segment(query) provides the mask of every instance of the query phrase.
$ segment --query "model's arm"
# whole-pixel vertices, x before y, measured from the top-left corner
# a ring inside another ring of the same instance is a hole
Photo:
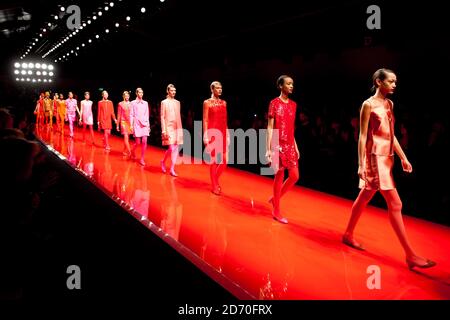
[[[115,121],[116,125],[117,125],[118,122],[115,114],[113,103],[111,102],[110,104],[112,112],[111,111],[111,116],[114,121]]]
[[[366,178],[365,174],[366,158],[366,148],[368,128],[369,121],[370,115],[370,106],[369,102],[364,102],[361,109],[360,114],[360,130],[358,146],[358,174],[361,179],[365,180]]]
[[[266,144],[266,157],[269,163],[270,162],[273,160],[271,159],[272,155],[271,152],[272,148],[271,144],[272,140],[274,123],[274,118],[268,118],[267,133],[266,139],[267,137]]]
[[[208,116],[209,106],[207,101],[205,100],[203,104],[203,133],[204,131],[203,137],[203,141],[206,146],[209,142],[209,138],[207,133],[208,129]]]
[[[117,123],[116,127],[118,131],[119,129],[119,128],[122,118],[122,113],[123,111],[121,103],[119,103],[118,106],[118,112]]]
[[[97,120],[98,128],[99,132],[101,128],[100,125],[100,119],[102,115],[103,110],[102,110],[101,106],[101,102],[98,102],[97,113]]]
[[[413,169],[412,166],[408,160],[402,148],[395,135],[394,134],[393,144],[394,152],[398,155],[401,160],[403,170],[406,172],[411,173]],[[392,115],[393,113],[393,107],[394,107],[393,103],[389,98],[388,100],[391,110]]]
[[[81,113],[79,108],[78,107],[77,101],[75,102],[76,110],[81,120]]]
[[[164,137],[166,134],[166,127],[165,110],[165,104],[162,100],[160,108],[161,126],[161,132]]]

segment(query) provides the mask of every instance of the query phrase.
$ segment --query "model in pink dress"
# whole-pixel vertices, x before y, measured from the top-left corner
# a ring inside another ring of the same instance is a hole
[[[86,91],[84,95],[85,99],[81,101],[80,105],[81,113],[81,120],[83,127],[83,141],[85,141],[85,135],[86,127],[88,126],[89,128],[91,140],[91,144],[94,144],[93,120],[93,116],[92,107],[93,103],[90,99],[90,93]]]
[[[135,139],[135,143],[133,146],[132,154],[132,158],[135,158],[135,151],[138,145],[142,146],[141,147],[141,158],[139,162],[140,165],[145,166],[145,153],[147,146],[147,138],[150,133],[149,110],[149,106],[147,101],[143,100],[143,92],[142,88],[136,88],[136,98],[131,104],[130,117],[131,125],[133,129]]]
[[[120,131],[124,138],[124,144],[123,155],[127,158],[131,157],[131,150],[129,142],[129,135],[133,133],[132,126],[131,128],[130,112],[131,108],[130,95],[128,91],[124,91],[122,96],[124,100],[118,104],[118,118],[117,129],[119,132],[119,125],[120,127]]]
[[[183,144],[183,131],[180,112],[180,102],[175,99],[176,91],[175,85],[169,84],[167,88],[167,98],[161,102],[161,113],[160,111],[161,119],[162,145],[169,146],[161,162],[161,168],[163,173],[166,173],[166,168],[165,163],[170,154],[171,157],[171,163],[170,174],[175,177],[178,176],[174,169],[179,152],[178,145]]]
[[[280,208],[280,199],[287,191],[295,185],[299,178],[298,160],[300,155],[294,135],[296,112],[296,103],[288,97],[293,92],[294,84],[293,79],[286,75],[281,75],[277,81],[277,87],[281,92],[280,96],[274,99],[270,102],[268,114],[268,120],[266,154],[267,159],[271,164],[274,170],[275,174],[273,189],[273,195],[269,200],[273,207],[272,215],[274,219],[282,223],[288,223],[288,220],[281,215]],[[289,176],[283,184],[285,170],[288,170]]]
[[[68,94],[68,98],[65,102],[66,106],[66,111],[69,123],[70,137],[73,138],[74,134],[73,129],[73,125],[75,121],[76,123],[76,113],[78,113],[81,117],[80,112],[80,111],[77,105],[77,100],[73,98],[73,94],[74,93],[70,92]]]
[[[117,120],[114,111],[114,107],[112,101],[108,100],[108,93],[106,90],[102,92],[102,100],[98,102],[98,130],[104,130],[104,146],[106,151],[110,150],[109,140],[109,136],[112,128],[111,119],[113,119],[117,126]]]
[[[228,154],[229,136],[227,122],[227,106],[226,101],[220,99],[222,92],[222,86],[220,82],[214,81],[210,86],[212,94],[210,98],[204,101],[203,106],[203,132],[204,130],[203,140],[207,151],[211,155],[210,172],[210,176],[212,187],[212,192],[217,195],[220,195],[222,190],[218,180],[227,166]]]
[[[352,207],[352,212],[350,220],[343,238],[343,243],[356,249],[364,250],[363,246],[354,240],[353,236],[354,230],[363,210],[377,191],[381,192],[387,203],[390,222],[406,254],[406,261],[410,269],[415,267],[428,268],[437,264],[417,255],[412,248],[407,237],[402,217],[402,204],[395,185],[392,173],[395,153],[400,157],[403,169],[407,173],[412,172],[412,167],[396,138],[394,132],[393,102],[386,97],[395,91],[397,79],[393,71],[386,69],[379,69],[373,76],[375,94],[363,103],[360,114],[360,131],[358,148],[359,162],[358,174],[360,178],[359,186],[361,190]]]

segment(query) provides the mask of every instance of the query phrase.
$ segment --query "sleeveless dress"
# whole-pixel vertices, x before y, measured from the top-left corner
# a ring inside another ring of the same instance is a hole
[[[222,157],[227,151],[227,114],[226,101],[219,99],[208,99],[208,130],[207,134],[210,139],[210,143],[211,147],[210,154],[212,158],[216,158],[218,154],[222,154]],[[214,141],[218,140],[218,142]]]
[[[371,97],[367,101],[370,105],[370,113],[367,136],[366,149],[366,181],[360,179],[359,188],[364,188],[370,190],[391,190],[396,188],[392,173],[394,162],[394,118],[392,109],[393,107],[392,102],[388,98],[383,102],[378,101]]]

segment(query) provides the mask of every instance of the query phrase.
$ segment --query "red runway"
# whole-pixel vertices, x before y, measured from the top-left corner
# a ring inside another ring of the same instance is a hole
[[[117,197],[129,204],[144,217],[134,215],[152,231],[160,233],[167,242],[238,297],[242,298],[269,299],[450,299],[450,228],[406,216],[405,223],[411,242],[419,253],[439,263],[434,268],[412,272],[407,269],[402,249],[389,223],[386,211],[370,207],[364,213],[356,230],[356,239],[365,244],[367,251],[360,252],[341,244],[340,240],[349,217],[352,202],[337,197],[300,187],[296,187],[282,199],[281,207],[283,214],[290,220],[288,225],[281,224],[271,219],[271,206],[267,201],[272,191],[272,179],[231,168],[227,169],[221,178],[223,195],[218,197],[210,192],[208,165],[177,165],[178,178],[162,173],[158,165],[164,150],[149,146],[146,156],[147,167],[143,168],[136,162],[124,160],[122,156],[123,143],[121,137],[111,137],[111,152],[106,153],[101,146],[101,135],[96,132],[96,147],[82,141],[80,131],[76,131],[74,140],[50,130],[42,130],[39,135],[44,142],[65,156],[72,165],[88,174],[117,201]],[[381,289],[368,289],[368,266],[379,266],[381,274],[380,281]],[[203,262],[216,270],[211,273]]]

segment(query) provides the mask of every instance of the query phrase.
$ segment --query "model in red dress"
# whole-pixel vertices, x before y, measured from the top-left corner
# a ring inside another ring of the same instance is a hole
[[[269,201],[273,206],[272,214],[274,219],[282,223],[288,223],[288,220],[281,215],[280,208],[280,198],[298,181],[299,177],[298,161],[300,154],[294,136],[296,108],[296,103],[288,98],[293,91],[293,80],[290,76],[283,75],[278,78],[277,83],[278,88],[281,92],[280,96],[270,102],[268,114],[267,147],[266,156],[274,170],[275,174],[273,189],[273,195]],[[285,170],[288,170],[289,176],[283,184]]]
[[[387,203],[390,222],[406,254],[406,261],[410,269],[415,267],[428,268],[437,264],[417,255],[412,248],[407,237],[402,217],[402,203],[394,183],[392,172],[394,161],[394,152],[400,157],[404,172],[412,173],[412,167],[394,134],[393,102],[386,97],[393,93],[396,87],[397,78],[393,71],[386,69],[379,69],[373,76],[375,94],[363,103],[360,114],[360,130],[358,150],[359,160],[358,174],[360,178],[359,186],[361,190],[352,207],[352,212],[350,220],[343,238],[343,243],[356,249],[364,250],[363,246],[353,239],[353,233],[357,223],[364,209],[377,191],[381,192]]]
[[[210,86],[212,94],[211,98],[204,101],[203,106],[203,128],[204,132],[203,139],[206,148],[206,152],[210,154],[211,158],[210,171],[210,176],[212,187],[212,192],[217,195],[221,195],[221,188],[219,183],[219,179],[226,167],[228,158],[228,150],[229,138],[227,122],[227,106],[226,101],[220,99],[222,92],[222,86],[220,82],[214,81]]]
[[[102,92],[102,100],[98,102],[98,130],[104,130],[104,146],[106,151],[110,150],[109,140],[109,136],[112,128],[111,119],[115,120],[116,127],[118,122],[115,116],[114,107],[112,101],[108,100],[108,93],[106,90]]]

